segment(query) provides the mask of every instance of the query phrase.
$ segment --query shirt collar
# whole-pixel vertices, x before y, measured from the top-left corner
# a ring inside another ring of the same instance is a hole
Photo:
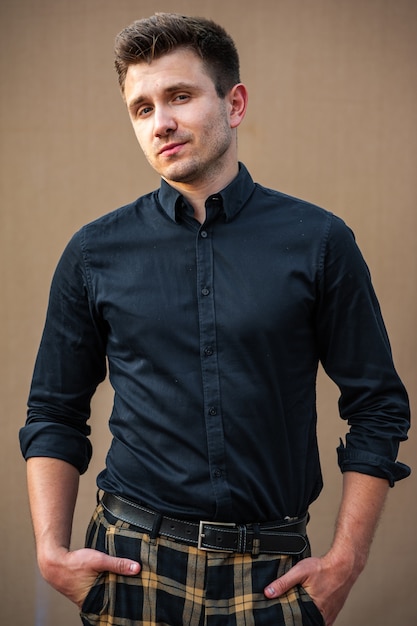
[[[238,214],[253,192],[255,185],[250,174],[243,164],[239,162],[239,173],[225,188],[218,193],[211,196],[220,196],[222,199],[222,204],[226,222],[230,221]],[[171,220],[179,222],[179,212],[183,204],[183,196],[165,181],[161,179],[161,186],[157,193],[159,203],[164,211]]]

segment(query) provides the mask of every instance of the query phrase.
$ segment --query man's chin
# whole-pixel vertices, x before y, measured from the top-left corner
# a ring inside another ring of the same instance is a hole
[[[185,166],[178,165],[165,168],[161,168],[160,174],[165,181],[169,182],[187,184],[195,183],[200,177],[201,179],[202,174],[198,168],[184,165]]]

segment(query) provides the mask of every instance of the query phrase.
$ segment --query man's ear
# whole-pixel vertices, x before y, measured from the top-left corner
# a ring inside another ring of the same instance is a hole
[[[246,112],[248,100],[248,93],[244,84],[238,82],[230,91],[227,97],[230,108],[229,117],[230,115],[230,124],[231,128],[237,128],[243,120]]]

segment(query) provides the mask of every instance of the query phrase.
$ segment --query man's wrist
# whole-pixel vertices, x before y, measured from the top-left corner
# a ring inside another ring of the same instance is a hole
[[[50,545],[38,549],[37,554],[37,558],[39,569],[43,577],[48,580],[53,576],[56,569],[62,565],[65,557],[69,551],[67,547],[59,545],[50,546]]]
[[[338,572],[344,580],[354,583],[365,567],[367,560],[367,550],[358,550],[348,544],[341,548],[333,546],[323,558],[323,564],[329,567],[334,572]]]

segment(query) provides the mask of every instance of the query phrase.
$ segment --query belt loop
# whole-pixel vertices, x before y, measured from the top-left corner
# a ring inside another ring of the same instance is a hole
[[[260,526],[258,523],[254,523],[253,526],[253,542],[252,549],[251,553],[252,559],[257,559],[259,555],[260,551]]]
[[[246,525],[239,525],[238,528],[238,546],[237,550],[241,553],[245,553],[246,549],[247,537],[247,529]]]
[[[152,528],[149,534],[150,539],[153,544],[154,544],[156,539],[159,534],[161,525],[163,520],[163,515],[160,513],[156,513],[153,522]]]

